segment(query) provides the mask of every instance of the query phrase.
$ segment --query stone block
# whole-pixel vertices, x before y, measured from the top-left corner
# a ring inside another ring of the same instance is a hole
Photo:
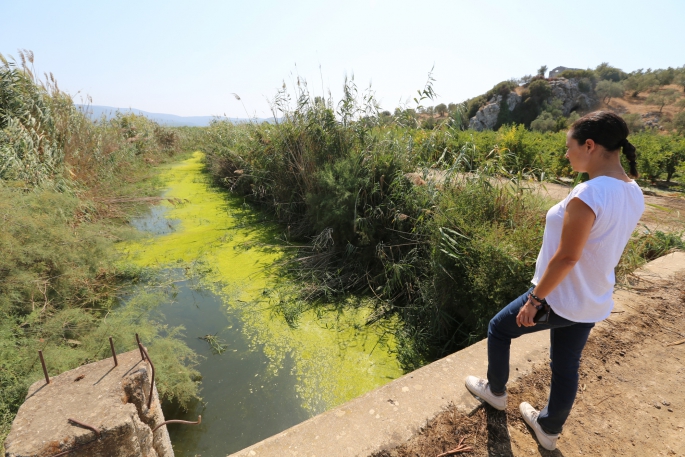
[[[50,457],[64,454],[70,457],[100,456],[107,457],[174,457],[166,426],[158,428],[153,435],[152,430],[164,420],[156,389],[153,389],[153,399],[148,410],[147,402],[150,389],[151,369],[149,363],[142,361],[140,352],[136,350],[118,355],[119,364],[115,367],[112,358],[85,365],[52,378],[49,385],[42,379],[31,386],[24,404],[20,408],[5,443],[6,457]],[[95,427],[99,433],[72,423],[67,419],[73,419]]]

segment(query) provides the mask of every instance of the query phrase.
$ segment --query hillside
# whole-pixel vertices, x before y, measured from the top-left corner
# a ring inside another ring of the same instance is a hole
[[[632,132],[648,129],[655,129],[664,133],[685,133],[685,67],[650,70],[639,70],[629,73],[604,63],[594,69],[565,69],[561,72],[551,71],[552,77],[545,77],[547,67],[542,67],[536,76],[527,76],[498,83],[490,91],[459,104],[440,105],[417,110],[424,127],[431,127],[442,118],[457,120],[465,128],[478,131],[499,129],[502,125],[521,124],[529,129],[544,132],[554,132],[564,130],[579,116],[594,110],[603,109],[614,111],[624,116]]]

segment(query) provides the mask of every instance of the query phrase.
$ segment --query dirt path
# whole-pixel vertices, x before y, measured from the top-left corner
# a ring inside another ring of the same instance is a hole
[[[518,413],[518,403],[527,401],[537,408],[544,406],[548,393],[550,372],[547,365],[541,364],[531,373],[509,387],[509,407],[504,413],[487,406],[480,407],[469,417],[450,409],[438,416],[418,435],[400,448],[380,453],[373,457],[435,456],[455,447],[462,438],[474,450],[457,455],[474,456],[527,456],[532,455],[555,456],[685,456],[685,327],[685,272],[668,281],[650,282],[644,280],[632,291],[634,295],[626,311],[619,311],[594,330],[583,354],[580,373],[580,385],[576,403],[555,451],[546,451],[538,445]]]

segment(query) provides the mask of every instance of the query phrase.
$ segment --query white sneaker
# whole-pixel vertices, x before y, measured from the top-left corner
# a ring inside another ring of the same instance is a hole
[[[508,396],[506,392],[501,396],[494,395],[490,389],[488,381],[484,379],[473,376],[467,376],[465,383],[467,389],[473,394],[489,404],[496,409],[501,410],[505,410],[507,406],[507,400]]]
[[[548,434],[542,430],[541,426],[537,423],[539,412],[533,408],[528,402],[522,402],[520,405],[520,411],[524,420],[534,431],[539,443],[544,449],[551,450],[556,450],[556,443],[559,437],[559,434]]]

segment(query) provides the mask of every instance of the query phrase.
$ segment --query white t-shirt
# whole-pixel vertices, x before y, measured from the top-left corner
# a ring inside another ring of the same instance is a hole
[[[537,260],[535,273],[532,283],[537,285],[551,259],[559,247],[566,205],[574,198],[578,198],[592,209],[596,217],[580,259],[562,281],[546,298],[555,313],[562,317],[575,322],[598,322],[609,316],[613,306],[613,288],[615,284],[615,270],[624,249],[644,210],[644,199],[641,189],[634,181],[626,182],[606,176],[600,176],[576,186],[565,199],[551,208],[547,214],[542,246]]]

